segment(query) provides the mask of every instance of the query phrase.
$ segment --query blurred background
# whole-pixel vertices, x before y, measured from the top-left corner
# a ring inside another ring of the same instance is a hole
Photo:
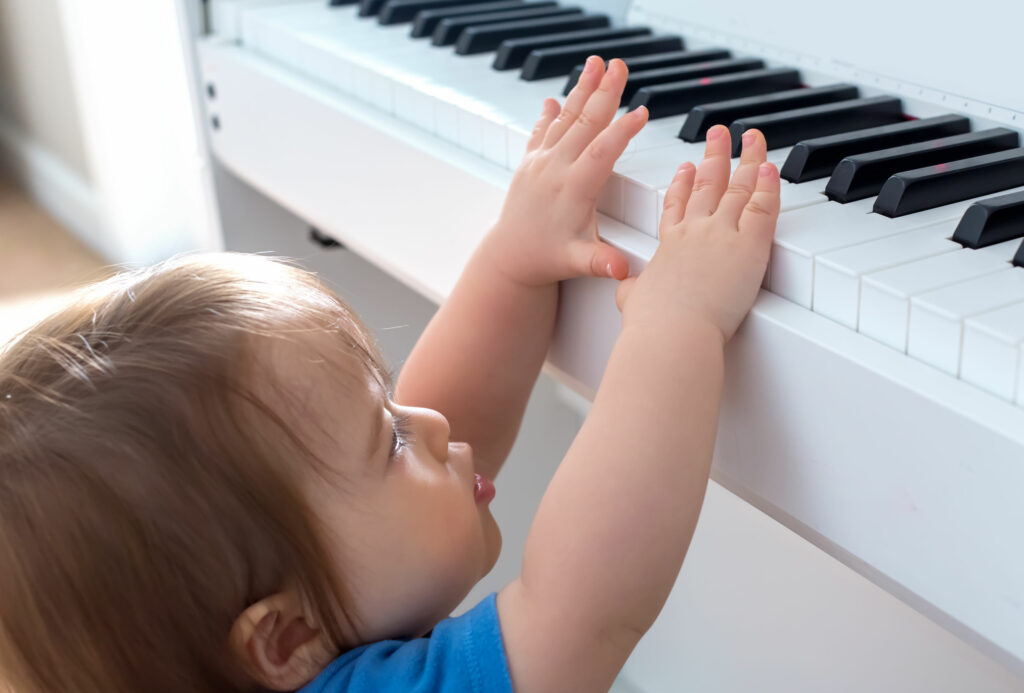
[[[105,276],[120,266],[152,263],[177,252],[225,248],[204,139],[197,88],[192,82],[184,7],[173,0],[0,0],[0,342],[58,305],[70,287]],[[712,482],[696,536],[667,610],[676,625],[670,633],[656,626],[637,649],[620,679],[624,691],[852,691],[1024,691],[1024,683],[1009,671]],[[308,225],[223,172],[221,184],[251,198],[251,214],[278,220],[279,237],[234,236],[227,241],[229,249],[279,252],[298,258],[334,285],[374,327],[390,363],[399,366],[435,309],[433,304],[344,248],[327,248],[308,242]],[[493,508],[505,536],[503,556],[495,570],[465,601],[469,606],[516,575],[526,531],[545,486],[587,412],[587,403],[544,375],[535,390],[518,445],[502,474]]]

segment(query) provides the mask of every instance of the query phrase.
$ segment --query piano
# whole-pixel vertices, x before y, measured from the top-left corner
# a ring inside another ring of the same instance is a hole
[[[622,109],[647,105],[652,119],[623,155],[598,201],[601,236],[627,253],[635,272],[654,254],[663,192],[679,162],[702,158],[704,132],[714,123],[762,129],[785,181],[775,243],[761,295],[730,347],[713,479],[1020,675],[1024,673],[1024,251],[1024,91],[1012,68],[1024,4],[979,0],[957,12],[881,0],[863,0],[840,14],[800,0],[682,3],[675,0],[215,0],[182,2],[194,34],[194,71],[202,107],[197,111],[216,163],[313,227],[324,242],[339,241],[432,301],[443,300],[478,239],[496,213],[544,97],[567,94],[588,54],[623,58],[632,70]],[[612,280],[588,278],[566,282],[546,371],[587,398],[594,393],[619,326]],[[231,195],[217,190],[222,216]]]

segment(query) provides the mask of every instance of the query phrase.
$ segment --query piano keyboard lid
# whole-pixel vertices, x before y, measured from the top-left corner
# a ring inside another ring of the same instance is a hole
[[[819,70],[833,77],[875,86],[882,91],[1021,129],[1024,125],[1024,88],[1018,72],[1024,4],[1021,0],[975,0],[970,6],[951,9],[918,0],[903,2],[888,0],[863,0],[845,5],[799,0],[734,0],[730,2],[684,0],[634,0],[623,13],[628,24],[655,26],[661,31],[677,31],[688,38],[688,47],[724,46],[805,70]],[[616,16],[614,0],[592,0],[586,4]]]

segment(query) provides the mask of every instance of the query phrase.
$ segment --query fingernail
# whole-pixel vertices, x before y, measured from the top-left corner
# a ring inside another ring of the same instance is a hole
[[[707,140],[711,141],[719,139],[722,135],[723,129],[717,126],[713,126],[707,133]]]
[[[648,113],[648,108],[644,105],[637,107],[634,111],[637,115],[636,117],[646,116]]]
[[[742,135],[742,143],[744,147],[749,147],[754,144],[755,137],[753,133],[748,131]]]
[[[585,63],[584,73],[588,74],[593,72],[595,68],[596,64],[597,56],[592,55],[588,57]]]
[[[612,269],[612,267],[610,263],[609,262],[606,266],[606,271],[609,277],[614,278],[614,273]]]
[[[760,177],[769,177],[772,173],[772,165],[766,162],[760,165],[758,172]]]

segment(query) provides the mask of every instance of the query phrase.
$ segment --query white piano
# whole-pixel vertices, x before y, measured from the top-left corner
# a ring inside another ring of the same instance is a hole
[[[864,178],[883,170],[872,193],[842,204],[824,194],[840,175],[782,184],[783,210],[764,290],[728,353],[726,391],[713,471],[714,480],[1024,677],[1024,268],[1011,264],[1024,234],[1019,140],[1024,127],[1024,89],[1015,69],[1024,3],[977,0],[958,12],[931,5],[862,0],[850,11],[798,0],[719,3],[664,0],[586,0],[527,4],[493,0],[502,7],[460,12],[456,2],[439,0],[417,25],[433,34],[412,39],[410,0],[367,0],[330,7],[327,0],[213,0],[181,3],[195,33],[195,71],[203,105],[199,114],[217,164],[319,231],[322,239],[335,239],[432,301],[442,301],[499,205],[544,97],[562,95],[572,50],[528,41],[557,33],[568,47],[604,41],[606,59],[655,37],[680,37],[685,51],[727,50],[728,60],[759,58],[764,65],[704,79],[722,87],[713,103],[773,93],[728,91],[751,72],[799,71],[797,88],[853,87],[859,99],[897,98],[899,117],[846,129],[912,129],[910,123],[960,121],[960,131],[923,138],[940,146],[968,146],[990,133],[1003,139],[993,150],[954,149],[941,163],[910,140],[856,150]],[[681,160],[699,161],[704,143],[679,139],[694,92],[651,83],[636,94],[672,114],[654,118],[622,157],[599,202],[602,236],[628,253],[637,270],[654,254],[663,191]],[[611,280],[583,279],[566,283],[547,371],[585,397],[594,393],[619,326]],[[748,102],[741,117],[779,134],[768,157],[781,167],[801,155],[849,145],[820,133],[786,139],[786,125]],[[1013,236],[975,249],[951,239],[970,208],[990,216],[985,231]],[[528,68],[562,70],[555,76],[526,80],[521,69],[492,68],[505,29]],[[261,225],[220,179],[213,186],[226,226]],[[882,182],[913,210],[893,217],[873,211]],[[466,25],[477,30],[468,55],[432,42]],[[692,80],[693,62],[680,58],[672,85]],[[821,106],[825,121],[846,116]],[[616,27],[645,30],[616,36]],[[878,163],[878,148],[895,157]],[[933,194],[952,198],[918,204]]]

